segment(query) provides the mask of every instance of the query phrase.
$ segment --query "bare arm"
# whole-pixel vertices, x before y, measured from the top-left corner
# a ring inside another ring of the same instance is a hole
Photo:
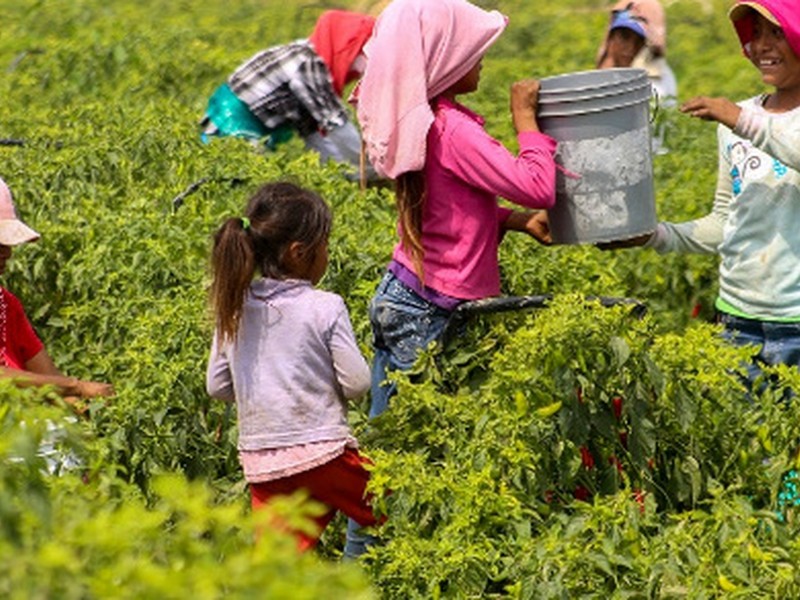
[[[514,82],[516,83],[512,84],[511,93],[511,109],[514,126],[517,133],[530,131],[535,132],[540,132],[536,118],[536,112],[538,104],[538,97],[540,85],[538,81],[531,79]]]
[[[510,213],[503,225],[504,231],[518,231],[526,233],[544,245],[549,245],[553,242],[550,234],[549,223],[546,211],[519,211],[515,210]]]
[[[13,379],[18,386],[23,387],[53,386],[64,397],[91,398],[96,397],[107,397],[114,394],[113,388],[110,384],[83,380],[63,375],[55,365],[46,350],[42,350],[25,363],[25,370],[4,367],[0,367],[0,376]]]
[[[719,122],[731,129],[735,127],[742,109],[736,104],[725,98],[711,98],[702,96],[691,99],[680,106],[681,112],[700,119]]]

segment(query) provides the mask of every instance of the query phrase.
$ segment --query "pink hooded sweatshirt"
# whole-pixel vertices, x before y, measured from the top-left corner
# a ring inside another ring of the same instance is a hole
[[[422,169],[425,161],[426,137],[434,118],[429,102],[465,75],[502,33],[506,26],[507,18],[497,11],[488,12],[462,0],[394,0],[378,17],[372,37],[364,48],[368,64],[353,99],[357,104],[357,114],[368,155],[378,174],[392,179],[403,173]]]
[[[483,119],[458,103],[440,95],[470,71],[505,28],[506,18],[498,12],[487,12],[463,0],[394,0],[378,19],[374,33],[365,50],[369,61],[358,92],[358,115],[370,157],[378,173],[394,178],[408,171],[424,171],[426,190],[422,218],[423,273],[414,275],[413,258],[404,250],[402,227],[398,227],[401,242],[396,246],[389,269],[424,297],[428,289],[456,300],[471,300],[500,294],[498,248],[510,210],[497,205],[497,195],[526,208],[551,208],[555,200],[555,140],[539,132],[525,131],[518,133],[519,153],[515,156],[483,129]]]

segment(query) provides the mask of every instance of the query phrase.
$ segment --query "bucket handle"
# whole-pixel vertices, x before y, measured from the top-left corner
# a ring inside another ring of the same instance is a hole
[[[654,124],[659,113],[661,106],[661,99],[658,90],[653,86],[651,86],[653,97],[653,109],[652,114],[650,120],[650,125]]]

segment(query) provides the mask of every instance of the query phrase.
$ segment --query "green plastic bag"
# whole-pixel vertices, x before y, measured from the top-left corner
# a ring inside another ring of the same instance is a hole
[[[263,140],[266,147],[273,151],[278,144],[288,141],[292,136],[294,131],[292,127],[285,125],[272,129],[266,127],[232,91],[226,83],[217,88],[208,101],[206,116],[217,128],[216,135],[241,137],[253,140]],[[208,137],[204,132],[201,136],[204,142],[208,142]]]

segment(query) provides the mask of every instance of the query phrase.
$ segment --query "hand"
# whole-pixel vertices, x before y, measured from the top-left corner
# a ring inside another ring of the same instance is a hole
[[[76,395],[83,399],[99,397],[109,397],[115,394],[113,386],[107,383],[81,380],[77,380],[75,384],[75,389]]]
[[[505,226],[506,230],[514,230],[526,233],[544,245],[552,245],[552,240],[547,213],[543,210],[541,211],[531,212],[515,211],[511,213],[506,221]]]
[[[538,81],[533,79],[528,79],[515,82],[511,88],[511,109],[513,122],[517,133],[525,131],[539,131],[536,115],[540,85]]]
[[[629,248],[642,246],[648,242],[654,234],[653,233],[649,233],[627,239],[594,244],[596,247],[602,250],[612,250]]]
[[[114,395],[115,391],[112,385],[106,383],[81,380],[75,379],[73,383],[70,387],[70,394],[64,396],[64,400],[79,416],[89,418],[89,405],[85,400],[98,397],[108,397]]]
[[[680,106],[680,111],[694,117],[706,120],[718,122],[732,129],[734,128],[738,120],[741,110],[741,108],[726,98],[711,98],[702,96],[693,98]]]

